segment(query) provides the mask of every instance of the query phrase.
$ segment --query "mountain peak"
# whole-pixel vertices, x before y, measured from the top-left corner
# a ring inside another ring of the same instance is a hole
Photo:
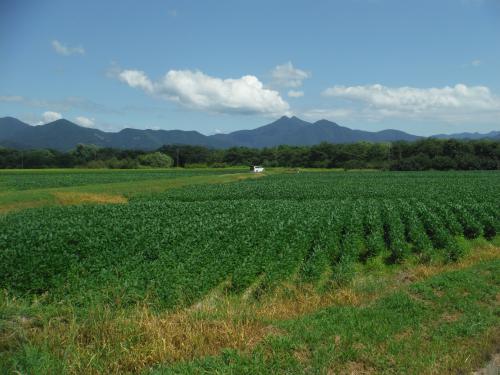
[[[341,126],[336,123],[332,121],[325,119],[321,119],[316,121],[312,124],[326,124],[339,126]]]
[[[4,116],[6,117],[2,117],[1,116],[0,121],[12,121],[21,122],[21,121],[14,117],[10,116]]]
[[[275,124],[277,125],[290,126],[297,126],[297,125],[301,126],[306,125],[310,125],[310,123],[303,120],[295,116],[290,116],[292,117],[286,116],[282,116],[277,120],[268,125],[266,125],[263,127]]]
[[[66,119],[59,119],[45,124],[41,126],[55,126],[59,127],[61,126],[82,127]]]

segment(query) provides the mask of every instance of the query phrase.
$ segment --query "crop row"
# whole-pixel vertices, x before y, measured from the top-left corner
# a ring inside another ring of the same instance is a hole
[[[198,300],[215,287],[226,284],[230,293],[241,293],[249,288],[259,292],[271,289],[285,280],[314,283],[326,277],[333,283],[345,283],[352,277],[356,263],[378,258],[389,263],[400,263],[410,256],[425,261],[437,256],[451,261],[460,257],[463,250],[457,237],[475,238],[481,236],[491,239],[498,233],[500,220],[497,202],[459,200],[407,199],[387,197],[383,200],[366,198],[293,200],[287,199],[250,199],[185,202],[156,199],[138,200],[127,205],[66,207],[29,210],[0,218],[0,287],[21,294],[47,294],[49,298],[61,299],[68,298],[83,304],[93,303],[97,300],[113,303],[132,303],[149,298],[152,303],[165,306],[186,305]]]
[[[399,198],[406,199],[439,200],[445,202],[500,202],[500,173],[495,171],[483,171],[481,172],[339,172],[306,172],[274,175],[259,179],[241,181],[233,184],[203,185],[169,191],[163,194],[168,199],[188,201],[241,200],[239,199],[287,200],[304,201],[314,199],[340,200],[347,199],[390,199]]]

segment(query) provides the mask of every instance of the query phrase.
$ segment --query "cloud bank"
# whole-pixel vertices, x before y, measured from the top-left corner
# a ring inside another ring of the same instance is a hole
[[[344,99],[359,105],[358,112],[364,116],[375,118],[394,117],[428,119],[451,121],[470,121],[476,119],[490,121],[500,114],[500,98],[494,96],[488,87],[482,86],[468,86],[461,84],[439,88],[389,87],[378,84],[361,86],[333,86],[323,91],[323,96]]]
[[[131,87],[140,89],[150,95],[178,103],[188,108],[216,113],[253,114],[278,115],[287,113],[289,109],[288,103],[282,99],[277,91],[265,88],[256,76],[248,75],[235,79],[223,79],[207,75],[199,71],[181,70],[169,70],[159,81],[152,81],[143,71],[135,70],[124,70],[118,73],[118,77],[121,81],[126,83]]]

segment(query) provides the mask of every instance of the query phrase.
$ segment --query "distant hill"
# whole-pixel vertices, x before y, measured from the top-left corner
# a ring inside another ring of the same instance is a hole
[[[152,150],[167,144],[179,144],[198,145],[213,148],[226,148],[234,146],[241,146],[261,148],[286,144],[296,146],[302,145],[307,146],[323,142],[338,143],[350,143],[362,141],[374,142],[407,141],[413,141],[422,138],[397,130],[385,130],[377,132],[373,132],[351,129],[323,119],[313,123],[307,122],[296,117],[283,117],[267,125],[250,130],[241,130],[226,134],[219,134],[207,136],[195,131],[171,130],[144,130],[127,128],[117,132],[106,132],[96,129],[82,127],[67,120],[63,119],[39,126],[32,126],[12,117],[0,118],[0,146],[19,148],[49,148],[65,151],[75,148],[79,144],[92,144],[102,147],[109,147],[125,149],[135,149]],[[500,132],[492,132],[487,134],[465,133],[450,135],[439,134],[433,137],[440,138],[474,139],[489,138],[500,139]]]
[[[65,151],[75,148],[79,144],[92,144],[102,147],[109,147],[127,149],[140,149],[149,150],[156,149],[165,144],[187,144],[200,145],[215,148],[221,148],[231,146],[219,140],[213,139],[195,131],[167,130],[152,130],[124,129],[115,133],[82,127],[67,120],[61,119],[41,126],[31,126],[11,117],[0,118],[0,145],[5,147],[28,148],[50,148]]]
[[[475,132],[473,133],[469,132],[450,134],[449,135],[445,134],[440,134],[432,136],[432,138],[445,139],[469,139],[473,140],[486,139],[499,139],[500,137],[500,131],[492,131],[484,134]]]
[[[288,118],[285,116],[272,123],[252,130],[246,130],[238,131],[228,134],[222,134],[214,135],[213,137],[239,146],[258,147],[265,147],[276,146],[281,144],[294,145],[314,145],[322,142],[339,143],[351,143],[361,141],[381,142],[388,141],[403,140],[412,141],[418,139],[419,137],[395,130],[386,130],[379,132],[371,132],[351,129],[326,120],[322,120],[312,123],[307,122],[295,117]]]

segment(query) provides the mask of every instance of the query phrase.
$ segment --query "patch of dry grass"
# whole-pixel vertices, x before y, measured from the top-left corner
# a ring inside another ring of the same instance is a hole
[[[268,296],[262,301],[254,306],[253,313],[258,317],[263,319],[276,320],[289,319],[310,313],[322,308],[334,305],[352,305],[356,306],[361,304],[363,297],[360,293],[349,287],[337,289],[324,293],[318,292],[314,286],[306,285],[286,285],[281,289],[277,289],[275,294]]]
[[[109,307],[102,307],[89,311],[87,317],[78,317],[71,312],[44,320],[36,316],[21,316],[12,318],[5,326],[6,330],[0,330],[0,350],[7,351],[25,343],[46,348],[58,358],[64,358],[68,366],[68,372],[72,374],[114,374],[137,373],[148,367],[158,363],[169,363],[217,354],[226,347],[246,351],[251,349],[266,336],[281,333],[276,328],[255,319],[247,318],[232,319],[232,313],[218,319],[198,316],[194,311],[182,310],[174,312],[156,313],[146,306],[139,306],[129,310],[115,311]]]
[[[223,348],[231,348],[245,351],[251,349],[267,335],[280,333],[274,326],[264,324],[254,319],[240,319],[234,320],[229,317],[219,319],[199,318],[181,311],[177,313],[164,315],[158,315],[151,313],[148,309],[144,309],[136,319],[139,328],[142,334],[141,339],[131,348],[130,355],[125,356],[119,365],[125,370],[132,369],[135,371],[156,363],[165,362],[172,362],[210,355],[218,354]],[[139,353],[138,358],[134,358],[134,353]],[[141,355],[148,352],[147,356]]]
[[[6,214],[11,212],[23,210],[23,209],[34,208],[44,206],[52,202],[48,201],[50,200],[44,201],[46,200],[37,200],[33,201],[26,201],[7,204],[0,205],[0,214]]]
[[[54,192],[53,194],[55,197],[58,204],[63,205],[92,204],[121,204],[129,202],[124,196],[116,194],[104,194],[92,193],[70,192]]]

